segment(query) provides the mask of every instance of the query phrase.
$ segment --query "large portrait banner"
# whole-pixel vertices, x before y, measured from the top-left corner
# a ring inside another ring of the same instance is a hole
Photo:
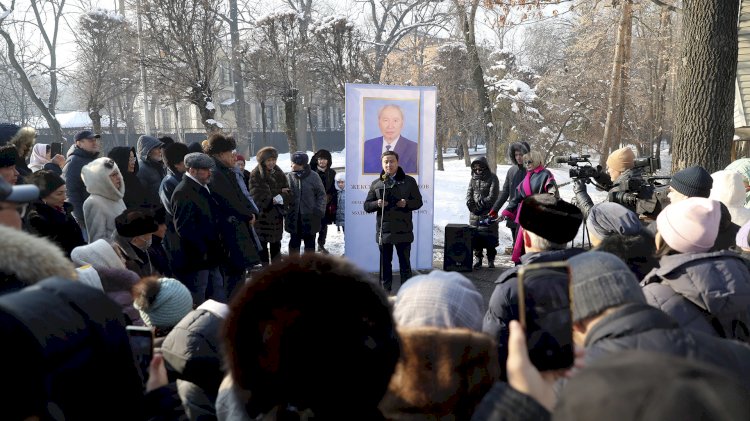
[[[376,228],[376,213],[365,213],[364,203],[372,183],[380,177],[382,170],[381,156],[383,152],[392,150],[399,155],[399,167],[416,179],[423,201],[422,208],[412,213],[414,229],[414,241],[411,247],[411,264],[413,269],[431,269],[433,256],[434,160],[436,112],[436,87],[346,84],[346,180],[345,253],[348,258],[363,269],[372,272],[379,271],[379,253]],[[398,269],[398,261],[394,252],[393,271]]]

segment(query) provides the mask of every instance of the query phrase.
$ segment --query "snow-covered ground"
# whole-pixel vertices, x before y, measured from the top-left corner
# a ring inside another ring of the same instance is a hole
[[[435,198],[433,240],[437,260],[442,260],[442,247],[444,243],[444,227],[450,223],[469,223],[469,212],[466,206],[465,196],[470,178],[470,169],[464,165],[463,160],[450,160],[444,162],[444,171],[435,171],[435,185],[441,187],[435,191]],[[574,195],[568,172],[569,166],[563,165],[559,168],[550,168],[558,184],[563,186],[560,189],[561,198],[570,202]],[[331,255],[344,255],[344,232],[337,232],[336,225],[329,225],[326,246]],[[505,248],[512,244],[510,231],[502,223],[499,234],[499,243],[498,252],[502,254]],[[606,198],[606,193],[598,191],[590,184],[587,190],[595,203],[602,201]],[[288,153],[279,155],[277,165],[286,172],[290,171],[290,158]],[[342,166],[345,161],[345,151],[331,153],[334,166]],[[667,174],[671,164],[671,157],[664,152],[660,158],[663,170],[659,173]],[[496,173],[502,187],[509,165],[498,165]],[[282,253],[287,253],[289,237],[286,232],[282,241]],[[574,243],[581,243],[583,237],[581,229]],[[251,171],[255,164],[255,160],[248,161],[247,169]],[[596,163],[597,159],[592,156],[591,161]],[[308,151],[310,157],[314,154]],[[662,150],[667,151],[665,146]]]

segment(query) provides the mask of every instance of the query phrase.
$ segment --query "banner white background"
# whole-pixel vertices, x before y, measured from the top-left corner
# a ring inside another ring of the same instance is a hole
[[[405,123],[402,132],[402,136],[418,143],[418,173],[410,175],[416,179],[423,199],[423,208],[412,213],[415,239],[411,249],[411,263],[413,269],[431,269],[433,257],[434,162],[436,109],[436,87],[427,87],[346,84],[346,182],[345,253],[348,258],[364,270],[376,273],[379,269],[379,252],[376,239],[376,213],[365,213],[363,205],[371,184],[380,174],[364,174],[363,162],[364,141],[380,135],[377,123],[377,110],[382,105],[393,103],[400,106],[404,112]],[[398,261],[394,250],[393,269],[395,273],[398,269]]]

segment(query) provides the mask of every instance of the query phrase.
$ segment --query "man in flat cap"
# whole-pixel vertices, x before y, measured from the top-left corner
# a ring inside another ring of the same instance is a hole
[[[223,280],[219,266],[222,254],[222,248],[215,216],[218,212],[218,205],[212,196],[208,186],[211,179],[211,170],[214,166],[214,159],[203,153],[192,153],[185,155],[184,162],[187,170],[174,192],[171,199],[173,221],[179,240],[180,247],[179,255],[172,254],[173,269],[177,278],[184,283],[191,292],[195,306],[199,305],[209,298],[224,302],[226,298],[223,285]]]

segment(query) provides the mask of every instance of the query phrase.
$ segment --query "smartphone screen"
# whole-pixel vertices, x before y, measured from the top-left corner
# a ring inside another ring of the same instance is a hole
[[[153,354],[153,330],[150,328],[138,326],[126,326],[134,361],[138,369],[144,384],[148,378],[148,370]]]
[[[62,155],[62,143],[58,142],[53,142],[51,143],[50,154],[50,158],[52,158],[57,155]]]
[[[572,316],[570,292],[570,272],[566,262],[553,262],[527,265],[520,268],[518,273],[519,307],[520,322],[525,327],[528,350],[531,362],[541,371],[564,369],[572,367],[574,360],[574,347],[572,335]]]

